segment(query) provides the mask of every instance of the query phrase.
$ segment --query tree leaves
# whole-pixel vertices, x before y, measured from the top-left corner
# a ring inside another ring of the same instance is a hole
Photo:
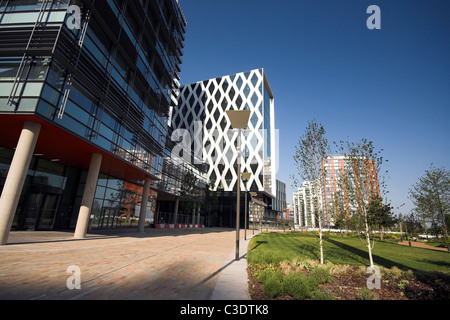
[[[446,217],[450,212],[450,171],[444,167],[437,169],[432,163],[429,169],[425,171],[425,174],[419,178],[418,182],[411,187],[409,191],[409,197],[415,206],[414,210],[416,214],[429,221],[433,224],[439,225],[445,236],[447,239],[448,235]]]

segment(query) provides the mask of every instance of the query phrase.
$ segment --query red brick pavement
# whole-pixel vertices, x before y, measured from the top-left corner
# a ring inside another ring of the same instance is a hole
[[[26,232],[12,232],[7,246],[0,247],[0,299],[42,299],[46,300],[61,299],[99,300],[104,299],[136,300],[140,299],[173,300],[208,300],[213,292],[218,276],[217,271],[221,269],[235,244],[235,231],[228,229],[183,230],[171,229],[149,229],[143,236],[134,231],[99,234],[91,234],[85,240],[74,240],[72,234],[53,232],[48,233]],[[67,268],[73,265],[81,269],[81,289],[68,290],[66,282],[71,275],[67,273]]]

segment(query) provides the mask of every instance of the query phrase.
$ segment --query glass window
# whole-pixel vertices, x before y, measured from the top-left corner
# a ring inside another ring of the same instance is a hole
[[[96,45],[103,54],[108,57],[109,56],[109,52],[111,45],[111,41],[110,43],[109,38],[103,30],[97,23],[95,20],[91,20],[89,24],[89,28],[87,33],[88,35]]]
[[[91,130],[79,122],[77,121],[67,114],[65,114],[62,119],[55,119],[55,122],[60,125],[77,134],[83,137],[85,137],[89,136]]]
[[[62,9],[67,8],[70,0],[54,0],[53,3],[53,9]],[[41,2],[40,0],[39,2]]]
[[[108,176],[104,174],[100,173],[99,176],[97,184],[102,186],[106,186],[108,181]]]
[[[9,80],[13,82],[16,77],[20,61],[17,60],[12,58],[11,59],[7,58],[0,58],[0,80]]]
[[[24,23],[29,23],[36,22],[37,18],[38,18],[39,12],[14,12],[12,13],[5,13],[1,21],[1,24],[5,24]]]
[[[61,90],[64,84],[65,79],[64,75],[65,71],[64,68],[55,61],[52,61],[50,69],[48,73],[47,82],[48,83],[54,87],[59,90]]]
[[[106,188],[102,186],[98,185],[96,189],[95,198],[102,199],[103,199],[105,194]]]
[[[91,56],[99,62],[101,66],[105,68],[107,67],[108,61],[107,57],[105,55],[97,46],[89,36],[86,36],[83,43],[83,46],[88,49],[88,50],[91,54]]]
[[[114,59],[114,64],[118,72],[126,79],[127,77],[128,69],[129,69],[127,64],[125,60],[119,52],[118,53],[117,51],[116,56]]]
[[[111,141],[110,141],[106,139],[101,136],[96,136],[92,138],[91,141],[102,148],[108,151],[109,151],[112,149],[112,145]]]
[[[108,205],[110,205],[114,203],[117,204],[117,201],[120,201],[122,192],[121,190],[112,189],[107,187],[105,195],[105,199],[108,203]]]
[[[61,94],[60,92],[55,90],[51,87],[49,85],[45,85],[41,96],[43,98],[49,102],[54,105],[57,105]]]
[[[265,152],[266,156],[270,158],[271,156],[271,140],[270,119],[270,105],[271,101],[270,97],[266,88],[264,88],[264,128],[266,140],[265,141]]]
[[[7,2],[8,4],[6,11],[24,11],[39,10],[42,6],[43,1],[41,0],[16,0]],[[54,1],[57,8],[61,7],[65,4],[67,4],[68,0],[56,0],[58,1]],[[49,5],[47,5],[47,10],[49,7]],[[6,3],[4,2],[2,1],[2,3]]]
[[[20,101],[17,111],[24,112],[34,112],[36,109],[37,104],[38,100],[37,98],[33,99],[26,98],[22,98]]]
[[[9,97],[10,94],[13,87],[13,83],[11,82],[8,82],[4,83],[0,83],[0,96]],[[20,83],[18,87],[17,92],[20,92],[22,88],[23,84],[24,83]]]
[[[124,185],[124,181],[120,179],[115,179],[117,178],[110,177],[108,181],[108,185],[107,185],[109,189],[111,189],[122,190]]]
[[[72,116],[79,121],[84,124],[89,125],[90,122],[92,118],[92,116],[84,110],[74,103],[72,101],[68,100],[66,106],[65,113],[66,113]]]
[[[64,166],[55,162],[50,161],[43,159],[38,159],[38,164],[33,179],[33,183],[45,185],[63,189],[65,186],[66,178],[67,177],[63,176],[64,170]]]
[[[75,82],[72,87],[70,91],[70,95],[69,96],[71,100],[75,102],[84,109],[89,112],[90,112],[93,104],[95,104],[95,97],[92,95],[90,93],[77,83]]]
[[[102,124],[101,124],[99,128],[99,133],[104,137],[112,141],[114,141],[116,136],[113,130],[109,129],[109,128]]]
[[[28,82],[25,86],[22,97],[23,96],[30,96],[39,97],[41,93],[42,88],[44,83],[42,82],[35,83],[31,82]]]
[[[7,104],[7,98],[1,98],[0,101],[0,111],[13,111],[15,110],[15,106],[13,105],[11,106]],[[0,84],[0,89],[1,91],[2,84]]]
[[[53,11],[51,12],[49,17],[48,22],[63,22],[65,20],[66,12],[67,11]]]
[[[52,120],[55,112],[55,107],[42,100],[40,100],[37,107],[36,112]]]
[[[103,113],[102,118],[103,119],[101,119],[103,123],[112,129],[114,129],[116,124],[116,121],[117,117],[109,113],[112,111],[106,110]]]
[[[111,71],[112,78],[117,82],[119,86],[120,86],[125,90],[127,90],[127,83],[126,81],[120,74],[116,69],[117,68],[113,68]]]

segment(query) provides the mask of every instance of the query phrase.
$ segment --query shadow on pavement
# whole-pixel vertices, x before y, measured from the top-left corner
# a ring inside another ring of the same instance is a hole
[[[138,232],[135,228],[121,228],[119,229],[95,230],[90,230],[85,239],[78,239],[74,238],[74,230],[64,231],[11,231],[7,245],[9,246],[29,244],[46,243],[71,242],[119,238],[123,237],[130,238],[148,238],[155,237],[178,236],[182,236],[192,234],[199,234],[225,232],[229,232],[235,229],[224,228],[174,229],[166,229],[146,228],[143,233]]]

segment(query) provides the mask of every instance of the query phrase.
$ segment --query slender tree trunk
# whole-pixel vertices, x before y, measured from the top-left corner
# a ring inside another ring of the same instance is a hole
[[[449,236],[448,237],[447,225],[445,220],[445,216],[442,210],[440,210],[440,214],[442,222],[444,234],[444,235],[447,239]]]
[[[384,231],[384,227],[382,226],[381,225],[379,230],[380,234],[380,240],[383,241],[384,239],[384,235],[383,237]]]
[[[321,264],[324,264],[323,244],[322,226],[321,220],[319,216],[319,235],[320,255],[320,260]]]
[[[368,226],[367,216],[365,212],[364,213],[365,220],[366,238],[366,244],[368,248],[370,264],[370,265],[373,269],[374,266],[372,254],[372,248],[370,242],[369,225]]]

